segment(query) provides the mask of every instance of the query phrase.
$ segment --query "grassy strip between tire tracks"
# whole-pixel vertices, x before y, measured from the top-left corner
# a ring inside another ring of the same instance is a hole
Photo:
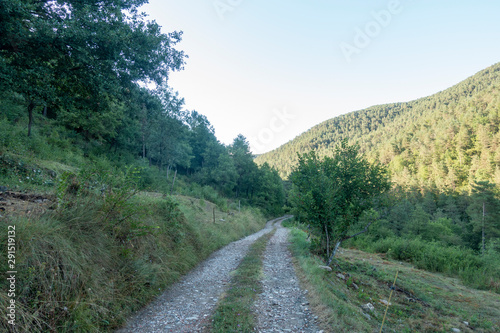
[[[256,319],[254,315],[254,302],[258,294],[263,290],[260,282],[262,269],[262,257],[268,242],[274,233],[276,229],[273,231],[262,236],[251,245],[247,254],[235,271],[228,289],[225,294],[219,302],[212,319],[212,323],[211,332],[215,333],[244,332],[254,332],[254,328]]]

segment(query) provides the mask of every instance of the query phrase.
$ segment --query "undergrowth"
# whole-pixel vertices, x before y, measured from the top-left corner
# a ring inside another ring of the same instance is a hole
[[[479,289],[490,290],[500,294],[500,253],[495,248],[494,244],[490,243],[483,256],[471,249],[457,246],[446,246],[441,243],[425,241],[419,238],[408,239],[404,238],[388,237],[372,242],[368,239],[360,239],[346,242],[346,246],[352,246],[367,251],[375,253],[386,253],[389,258],[409,262],[419,268],[432,272],[444,273],[448,275],[458,277],[468,286]]]
[[[489,332],[497,332],[500,328],[500,302],[497,294],[465,287],[458,279],[417,269],[408,263],[390,261],[385,254],[375,254],[349,249],[341,249],[332,265],[333,270],[329,271],[319,268],[324,264],[321,258],[310,253],[312,245],[304,231],[294,227],[291,232],[291,246],[297,271],[304,288],[309,290],[308,296],[312,309],[319,318],[326,332],[379,332],[386,308],[385,302],[389,299],[394,278],[398,276],[388,310],[383,332],[448,332],[455,328],[462,331]],[[368,303],[372,305],[372,311],[366,308]]]
[[[212,222],[212,212],[223,213],[211,203],[200,204],[198,199],[160,195],[147,195],[137,191],[141,173],[136,169],[130,168],[123,172],[101,173],[93,169],[82,169],[77,173],[66,173],[58,180],[53,208],[40,216],[14,217],[4,218],[4,231],[0,235],[0,244],[7,244],[7,224],[16,227],[16,324],[18,332],[107,332],[120,327],[133,311],[139,309],[216,249],[230,242],[262,228],[265,220],[256,210],[245,209],[230,216],[232,223]],[[2,254],[0,269],[7,271],[5,250]],[[2,309],[8,300],[5,293],[0,293]],[[3,320],[0,324],[0,330],[7,331],[11,328]],[[7,290],[7,282],[4,278],[0,283],[0,290]]]

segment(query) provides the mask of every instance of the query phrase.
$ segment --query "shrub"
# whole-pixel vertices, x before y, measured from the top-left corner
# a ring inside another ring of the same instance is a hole
[[[475,288],[492,290],[496,292],[500,292],[500,287],[498,281],[500,281],[500,256],[492,244],[485,255],[481,256],[471,249],[463,247],[453,246],[446,246],[439,242],[430,242],[417,238],[410,239],[394,237],[389,237],[373,242],[368,242],[354,241],[350,244],[372,252],[387,253],[388,257],[397,260],[407,261],[412,263],[419,268],[434,272],[439,272],[454,276],[460,277],[464,283]]]

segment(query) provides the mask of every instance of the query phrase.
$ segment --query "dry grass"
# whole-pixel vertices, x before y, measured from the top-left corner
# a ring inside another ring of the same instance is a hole
[[[231,222],[204,223],[204,219],[213,213],[213,204],[201,203],[198,199],[164,197],[160,195],[142,193],[109,213],[101,197],[88,197],[78,198],[57,210],[45,213],[39,218],[20,216],[4,221],[16,227],[16,267],[18,271],[16,282],[16,302],[19,319],[17,323],[19,332],[103,332],[112,331],[121,325],[133,311],[139,309],[200,262],[216,249],[262,228],[265,223],[264,217],[246,209],[232,218]],[[5,253],[0,255],[2,271],[7,272]],[[7,331],[11,328],[4,320],[0,325],[0,331]],[[6,244],[7,231],[0,235],[0,244]],[[8,280],[4,280],[0,286],[5,291]],[[0,303],[5,303],[5,297],[0,297]]]

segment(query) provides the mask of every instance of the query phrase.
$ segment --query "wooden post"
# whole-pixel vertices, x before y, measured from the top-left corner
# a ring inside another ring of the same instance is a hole
[[[213,221],[215,224],[215,206],[213,209]]]

